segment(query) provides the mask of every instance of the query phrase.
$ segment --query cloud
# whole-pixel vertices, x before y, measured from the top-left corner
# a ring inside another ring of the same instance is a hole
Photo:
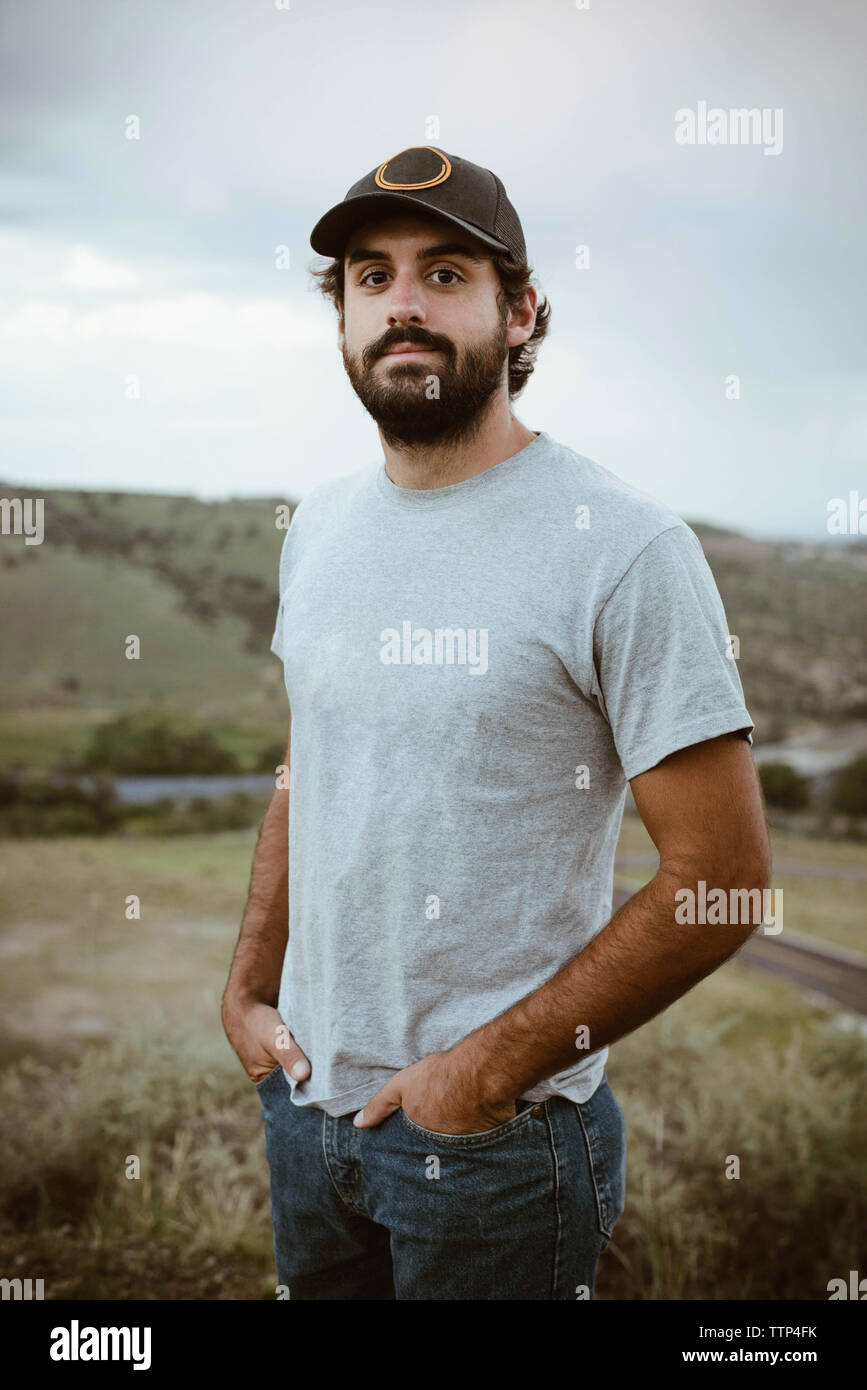
[[[0,344],[56,345],[134,343],[197,347],[209,353],[224,351],[232,353],[254,349],[290,349],[333,344],[334,334],[321,310],[314,314],[309,307],[275,299],[233,299],[212,294],[192,293],[172,296],[115,301],[92,309],[79,309],[58,301],[30,300],[6,315],[0,314]]]
[[[562,0],[442,0],[434,15],[388,0],[375,11],[344,0],[280,9],[233,0],[149,0],[148,6],[89,0],[85,19],[61,0],[7,0],[0,8],[0,207],[0,451],[16,474],[81,485],[236,491],[239,486],[295,495],[381,455],[379,440],[343,374],[330,308],[308,288],[309,229],[360,175],[406,144],[432,142],[498,172],[521,216],[534,266],[553,305],[552,333],[518,415],[687,512],[773,528],[815,527],[827,486],[842,493],[863,458],[864,414],[858,394],[866,369],[862,321],[865,182],[856,178],[864,104],[860,66],[867,30],[864,6],[802,7],[793,26],[790,0],[720,7],[712,0],[672,0],[663,8],[632,0],[580,10]],[[786,144],[777,161],[749,148],[683,148],[676,144],[674,112],[703,98],[724,107],[784,107]],[[742,399],[726,401],[722,383],[729,372],[742,377]],[[275,247],[291,247],[292,271],[275,269]],[[577,244],[591,247],[590,269],[575,268]],[[141,139],[126,139],[129,114],[141,118]],[[127,400],[123,382],[140,378],[141,398]]]
[[[60,277],[62,284],[73,289],[84,291],[104,291],[133,288],[138,284],[138,276],[134,271],[127,267],[95,253],[85,246],[78,246],[73,249],[68,263]]]

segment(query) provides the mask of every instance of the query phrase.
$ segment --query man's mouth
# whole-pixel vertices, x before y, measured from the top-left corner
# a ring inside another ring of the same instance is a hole
[[[432,352],[440,350],[423,345],[417,345],[405,342],[394,344],[381,355],[384,356],[395,356],[400,357]]]

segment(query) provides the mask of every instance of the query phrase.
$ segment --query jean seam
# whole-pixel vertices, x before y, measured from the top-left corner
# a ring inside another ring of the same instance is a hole
[[[544,1114],[553,1167],[553,1193],[556,1218],[556,1231],[555,1235],[551,1294],[552,1300],[556,1299],[559,1282],[559,1277],[562,1242],[562,1216],[560,1198],[560,1167],[552,1121],[550,1113],[548,1100],[544,1104]]]
[[[594,1128],[592,1117],[583,1113],[581,1104],[576,1102],[575,1105],[585,1142],[588,1160],[588,1165],[595,1195],[599,1228],[600,1232],[609,1241],[613,1231],[613,1225],[609,1228],[607,1224],[607,1217],[604,1210],[605,1205],[601,1194],[596,1172],[598,1160],[594,1156],[595,1136],[588,1132]],[[596,1096],[596,1091],[586,1104],[591,1103]]]
[[[326,1140],[326,1130],[329,1117],[327,1112],[323,1111],[322,1132],[322,1146],[324,1163],[333,1189],[341,1203],[354,1215],[364,1214],[342,1190],[341,1187],[335,1179],[330,1166]],[[354,1164],[353,1171],[353,1200],[356,1196],[359,1184],[358,1168]]]

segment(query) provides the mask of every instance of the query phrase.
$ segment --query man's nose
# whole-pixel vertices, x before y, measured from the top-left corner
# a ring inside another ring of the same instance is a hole
[[[426,320],[426,309],[423,295],[415,278],[410,273],[402,274],[398,273],[392,283],[388,303],[388,317],[390,325],[419,324]]]

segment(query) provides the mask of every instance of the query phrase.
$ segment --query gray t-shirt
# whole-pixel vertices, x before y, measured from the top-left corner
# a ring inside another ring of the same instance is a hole
[[[381,462],[316,488],[295,508],[280,561],[280,607],[271,649],[282,659],[292,716],[289,839],[289,938],[279,993],[279,1011],[312,1065],[309,1080],[291,1083],[293,1101],[339,1115],[359,1109],[396,1071],[451,1045],[544,983],[606,925],[611,915],[613,864],[628,780],[688,745],[751,725],[717,589],[696,535],[668,508],[542,432],[517,454],[466,481],[426,491],[398,487]],[[558,1092],[578,1102],[589,1099],[602,1077],[608,1049],[576,1051],[575,1064],[522,1094],[535,1102]]]

